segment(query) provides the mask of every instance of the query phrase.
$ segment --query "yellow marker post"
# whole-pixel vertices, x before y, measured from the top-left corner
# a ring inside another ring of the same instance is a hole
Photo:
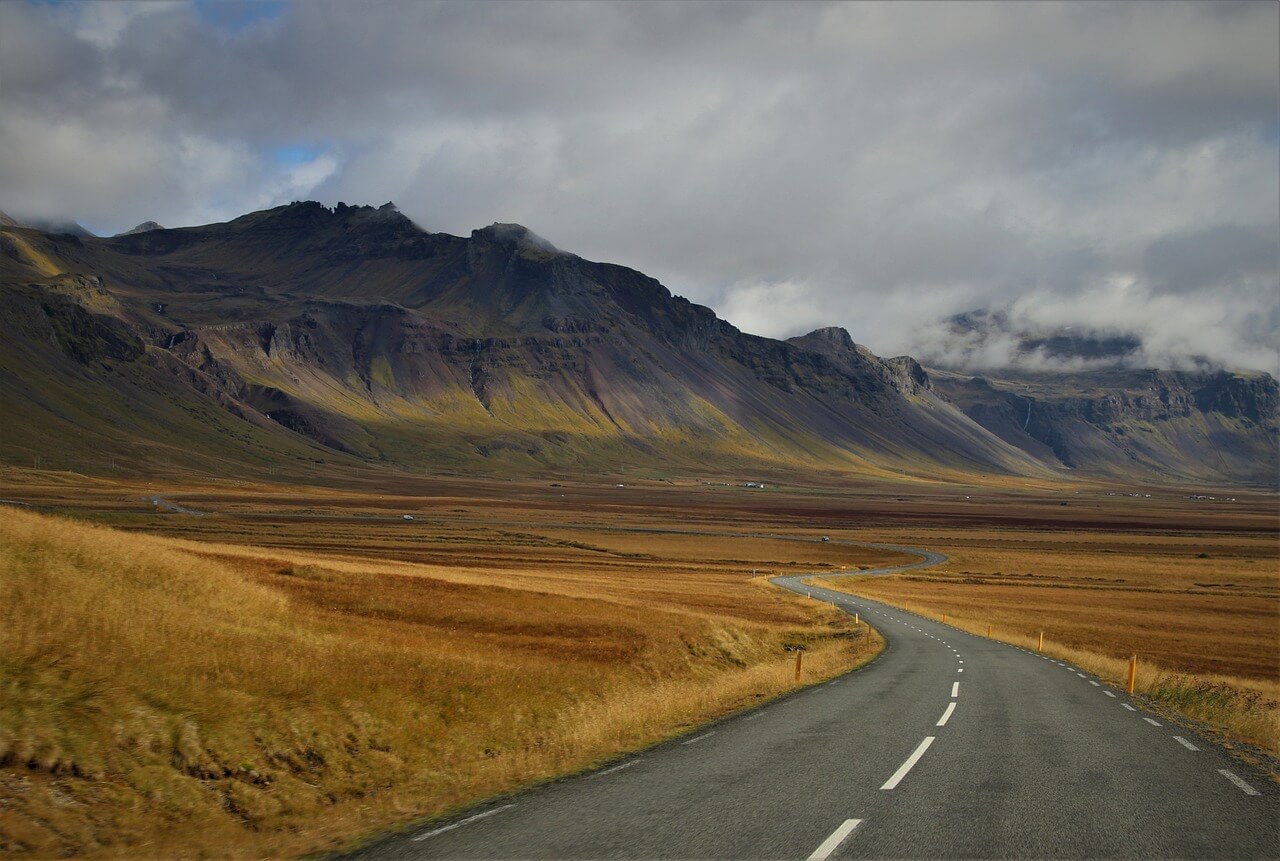
[[[992,633],[992,626],[988,623],[987,630],[987,637],[991,639]]]
[[[1039,636],[1039,640],[1038,651],[1043,651],[1044,633],[1043,631],[1040,631]]]
[[[1129,663],[1127,679],[1127,691],[1131,696],[1134,692],[1136,673],[1136,653],[1131,658]]]

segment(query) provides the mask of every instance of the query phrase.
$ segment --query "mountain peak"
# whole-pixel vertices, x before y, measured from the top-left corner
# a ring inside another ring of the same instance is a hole
[[[343,202],[338,202],[332,211],[336,215],[357,215],[391,217],[396,216],[403,218],[397,206],[392,202],[388,202],[376,208],[369,205],[348,205]]]
[[[870,352],[854,342],[851,336],[845,328],[835,326],[816,329],[804,335],[789,338],[787,342],[804,349],[829,355],[837,355],[854,352],[870,356]]]
[[[487,227],[472,231],[472,239],[482,239],[502,245],[514,245],[518,250],[539,252],[552,255],[559,255],[563,253],[551,243],[520,224],[495,222]]]
[[[115,236],[126,236],[164,229],[162,225],[154,221],[149,220],[141,223],[130,229],[117,234]]]
[[[856,345],[851,336],[846,329],[836,326],[829,326],[816,329],[807,334],[793,340],[799,341],[820,342],[836,347],[847,349],[854,349]]]

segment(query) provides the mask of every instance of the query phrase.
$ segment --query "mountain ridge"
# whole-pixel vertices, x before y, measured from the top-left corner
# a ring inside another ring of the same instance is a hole
[[[10,227],[0,230],[0,278],[10,319],[27,320],[25,331],[6,330],[15,346],[0,356],[12,379],[36,356],[63,369],[52,389],[85,398],[85,386],[66,382],[90,374],[96,398],[110,398],[142,379],[204,422],[198,434],[224,462],[235,462],[238,446],[251,441],[266,462],[275,446],[292,458],[382,464],[404,469],[525,470],[596,469],[616,463],[731,468],[763,466],[954,478],[975,474],[1048,478],[1071,466],[988,419],[1000,410],[956,402],[912,357],[879,358],[835,326],[784,341],[749,335],[636,270],[567,254],[521,225],[495,223],[463,237],[424,231],[394,208],[297,202],[209,226],[151,230],[97,240]],[[31,416],[67,415],[59,400],[0,386],[0,396]],[[1275,421],[1257,410],[1256,428],[1233,428],[1254,441],[1240,451],[1261,451]],[[1092,471],[1143,474],[1148,468],[1112,470],[1115,453],[1098,448]],[[25,456],[36,440],[9,435],[8,457]],[[1181,460],[1193,462],[1199,442],[1182,440]],[[1217,415],[1223,405],[1206,400],[1195,408]],[[1218,478],[1241,480],[1235,463]],[[118,447],[141,443],[107,433]]]

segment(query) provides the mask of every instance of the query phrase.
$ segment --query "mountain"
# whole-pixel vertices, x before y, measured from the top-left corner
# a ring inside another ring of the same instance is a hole
[[[909,357],[881,360],[840,329],[824,329],[785,342],[749,335],[635,270],[567,254],[519,225],[495,224],[462,237],[424,231],[388,204],[378,208],[302,202],[200,227],[150,230],[101,239],[12,227],[0,229],[0,401],[6,405],[0,459],[23,463],[54,450],[70,461],[101,461],[108,455],[141,465],[167,461],[230,474],[284,465],[300,470],[375,463],[402,469],[483,471],[614,470],[623,465],[692,469],[802,468],[875,474],[1053,476],[1066,466],[1108,472],[1110,461],[1071,463],[975,419],[970,401],[951,401],[932,375]],[[1274,441],[1274,424],[1261,405],[1255,426],[1214,424],[1212,430]],[[1185,438],[1178,457],[1195,460],[1212,440]],[[1216,400],[1195,409],[1221,409]]]
[[[115,235],[118,236],[126,236],[136,234],[149,232],[164,229],[162,225],[154,221],[148,221],[143,222],[128,230]]]
[[[23,227],[50,233],[67,234],[82,238],[92,238],[94,234],[75,221],[65,219],[45,218],[31,218],[19,220],[0,211],[0,227]]]
[[[1075,326],[1052,326],[1031,322],[1021,315],[1015,320],[1005,310],[987,308],[968,311],[922,326],[921,358],[928,365],[954,371],[979,371],[1008,369],[1015,372],[1124,369],[1141,368],[1146,358],[1143,340],[1137,333],[1120,328],[1098,329]],[[1182,363],[1190,367],[1206,368],[1211,365],[1205,357],[1185,356]]]
[[[1156,475],[1191,481],[1227,481],[1274,486],[1277,481],[1277,413],[1280,408],[1280,394],[1275,379],[1266,374],[1224,371],[1194,372],[1118,369],[1067,373],[992,372],[980,377],[939,370],[928,371],[935,388],[978,424],[1045,463],[1058,464],[1071,469],[1134,478]]]
[[[1131,332],[1096,332],[1067,327],[1031,330],[1020,328],[1003,311],[983,309],[954,315],[946,320],[946,343],[940,346],[947,353],[965,358],[981,353],[994,343],[1001,343],[1011,348],[1010,363],[1015,366],[1042,365],[1061,367],[1073,365],[1118,368],[1128,366],[1140,353],[1143,341]]]

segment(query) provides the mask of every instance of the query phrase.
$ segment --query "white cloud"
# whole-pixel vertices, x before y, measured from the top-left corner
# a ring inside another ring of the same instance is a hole
[[[743,331],[773,337],[781,337],[808,332],[829,324],[821,298],[809,285],[790,281],[777,282],[749,282],[732,285],[726,292],[722,300],[716,303],[719,313]]]
[[[1149,361],[1176,362],[1183,348],[1222,363],[1273,367],[1280,287],[1279,7],[1272,3],[685,3],[314,3],[295,4],[269,25],[233,32],[205,22],[185,4],[0,4],[0,207],[81,219],[117,231],[149,217],[171,225],[225,217],[298,197],[376,204],[391,198],[420,225],[460,234],[493,221],[520,221],[572,252],[637,267],[747,329],[782,337],[818,325],[841,325],[880,354],[950,349],[930,341],[938,318],[979,307],[1015,309],[1034,325],[1088,325],[1103,312],[1144,337]],[[268,152],[301,141],[326,153],[303,167],[273,164]],[[1000,362],[1009,345],[991,344],[981,361]]]

